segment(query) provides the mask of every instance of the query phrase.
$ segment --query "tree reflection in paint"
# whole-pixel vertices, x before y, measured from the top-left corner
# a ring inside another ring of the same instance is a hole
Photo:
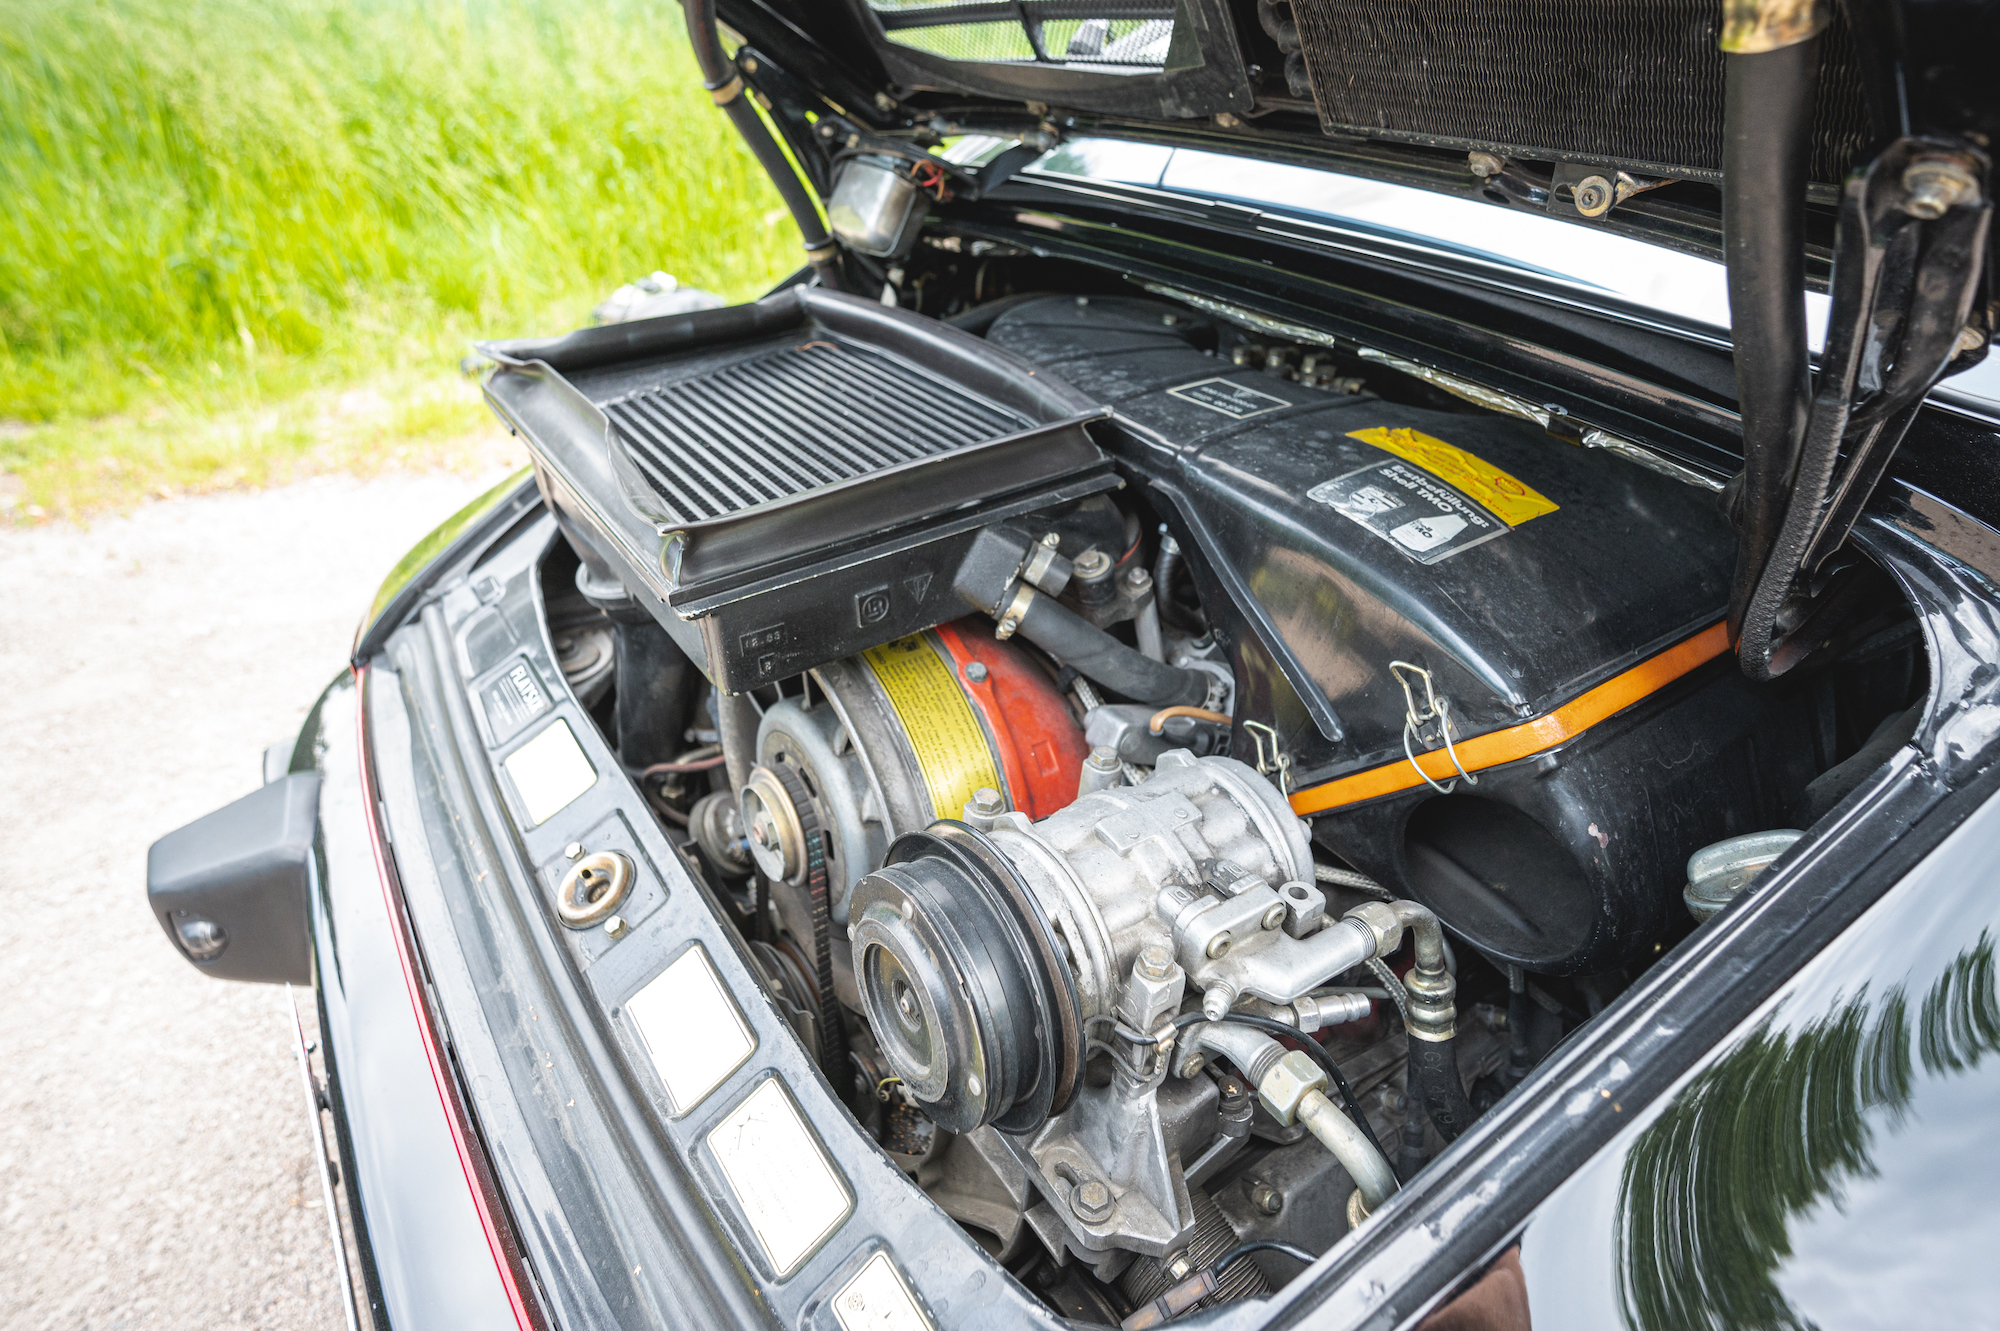
[[[1626,1320],[1643,1331],[1739,1331],[1805,1328],[1775,1280],[1780,1265],[1791,1253],[1787,1225],[1823,1199],[1838,1202],[1847,1180],[1874,1175],[1870,1153],[1877,1121],[1899,1127],[1921,1077],[1962,1074],[2000,1048],[2000,989],[1996,989],[1995,943],[1985,931],[1975,946],[1958,954],[1924,996],[1912,1032],[1906,996],[1900,985],[1875,1002],[1864,989],[1831,1012],[1796,1030],[1776,1029],[1776,1013],[1692,1082],[1640,1136],[1625,1161],[1619,1199],[1620,1295]]]

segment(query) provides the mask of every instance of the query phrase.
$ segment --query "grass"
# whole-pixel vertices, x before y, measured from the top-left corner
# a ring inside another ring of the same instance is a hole
[[[772,189],[700,88],[674,0],[467,0],[429,5],[396,0],[0,0],[0,513],[81,514],[148,494],[266,483],[311,468],[436,460],[483,429],[476,391],[453,376],[468,339],[572,328],[612,287],[658,268],[737,300],[759,293],[798,262],[797,238]]]

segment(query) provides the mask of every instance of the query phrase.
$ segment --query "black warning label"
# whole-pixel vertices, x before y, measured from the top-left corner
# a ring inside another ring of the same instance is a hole
[[[1293,405],[1283,399],[1224,378],[1215,377],[1168,389],[1168,394],[1235,419],[1243,419]]]
[[[1308,491],[1307,498],[1326,505],[1385,540],[1420,564],[1432,564],[1508,531],[1509,527],[1491,512],[1449,484],[1403,460],[1392,457],[1325,482]]]
[[[518,657],[500,676],[487,684],[481,691],[482,702],[496,743],[503,743],[551,707],[551,699],[533,668],[524,657]]]

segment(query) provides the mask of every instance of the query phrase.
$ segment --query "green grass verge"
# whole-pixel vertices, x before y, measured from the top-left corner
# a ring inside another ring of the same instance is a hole
[[[396,441],[449,439],[479,429],[476,396],[448,378],[470,339],[575,327],[611,287],[658,268],[737,300],[759,293],[798,262],[797,238],[772,189],[700,88],[674,0],[607,0],[581,7],[550,0],[473,0],[451,5],[380,0],[0,0],[0,472],[12,473],[0,505],[77,513],[147,492],[268,482],[330,449],[355,464]],[[378,404],[357,428],[340,406],[360,383]]]

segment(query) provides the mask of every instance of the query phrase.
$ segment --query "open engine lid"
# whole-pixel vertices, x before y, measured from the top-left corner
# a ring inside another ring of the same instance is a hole
[[[1338,141],[1367,140],[1544,163],[1577,162],[1647,177],[1716,182],[1722,169],[1725,4],[1720,0],[1662,0],[1580,8],[1567,0],[1531,0],[1498,8],[1472,0],[734,0],[723,0],[723,19],[851,115],[886,116],[926,105],[964,109],[967,97],[992,109],[1077,112],[1170,123],[1207,118],[1238,134],[1290,142],[1314,128]],[[2000,7],[1970,3],[1857,1],[1833,6],[1820,53],[1812,126],[1811,180],[1828,187],[1896,134],[2000,134],[2000,94],[1980,56],[2000,42]],[[1749,10],[1810,12],[1811,4],[1752,4]]]

